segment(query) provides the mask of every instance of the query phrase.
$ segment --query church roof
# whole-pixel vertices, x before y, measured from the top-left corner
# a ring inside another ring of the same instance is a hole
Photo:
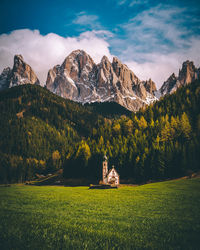
[[[119,175],[113,165],[112,169],[110,169],[107,175],[107,176],[114,170],[117,175],[119,176]]]

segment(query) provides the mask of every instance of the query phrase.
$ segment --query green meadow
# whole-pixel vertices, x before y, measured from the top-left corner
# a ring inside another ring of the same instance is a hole
[[[143,185],[135,187],[131,186],[123,186],[118,189],[102,190],[88,189],[88,187],[30,186],[18,185],[13,185],[10,187],[0,187],[0,249],[116,249],[200,249],[200,178],[176,180]]]

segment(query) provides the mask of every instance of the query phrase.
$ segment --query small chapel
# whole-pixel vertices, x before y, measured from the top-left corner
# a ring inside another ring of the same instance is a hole
[[[115,185],[115,186],[119,185],[119,175],[115,169],[113,165],[112,167],[113,168],[108,171],[108,163],[107,158],[108,157],[104,156],[103,164],[102,175],[102,180],[103,184]]]

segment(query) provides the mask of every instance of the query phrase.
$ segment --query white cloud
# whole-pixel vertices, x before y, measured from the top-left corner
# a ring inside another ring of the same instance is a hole
[[[124,5],[128,5],[126,6],[131,7],[135,5],[140,5],[144,4],[143,5],[149,2],[149,0],[117,0],[119,1],[114,0],[115,3],[120,6]]]
[[[118,5],[122,5],[126,4],[127,1],[125,0],[121,0],[116,2]]]
[[[77,14],[75,19],[73,21],[74,25],[75,24],[87,25],[91,23],[89,22],[93,22],[98,20],[98,16],[94,15],[87,15],[86,12],[81,12]]]
[[[150,52],[151,50],[158,51],[162,50],[163,54],[174,49],[178,49],[188,45],[188,41],[182,38],[187,35],[189,30],[184,27],[183,24],[186,19],[184,11],[184,8],[176,7],[170,7],[166,5],[160,5],[153,8],[144,11],[129,20],[127,23],[120,25],[122,30],[125,32],[125,39],[127,39],[128,48],[131,47],[138,51],[143,51]]]
[[[122,62],[127,64],[140,79],[145,80],[150,78],[155,81],[158,88],[173,72],[178,75],[178,69],[181,68],[182,62],[186,60],[192,60],[198,68],[200,65],[200,36],[197,34],[185,40],[178,34],[184,34],[185,31],[177,30],[176,26],[169,22],[169,26],[164,21],[168,16],[168,10],[158,13],[155,9],[143,13],[144,19],[142,19],[142,14],[135,18],[130,20],[129,24],[123,25],[126,36],[121,38],[106,30],[95,30],[84,32],[76,37],[62,37],[56,34],[52,33],[45,35],[41,35],[39,31],[26,29],[22,30],[16,30],[8,34],[4,34],[0,35],[0,72],[5,67],[13,65],[13,58],[15,54],[22,54],[26,62],[31,66],[38,76],[43,85],[46,80],[48,70],[54,66],[63,62],[66,56],[70,54],[73,50],[79,49],[83,49],[93,58],[96,63],[100,62],[103,55],[106,55],[112,61],[112,56],[110,50],[110,46]],[[167,37],[176,43],[176,49],[170,48],[167,44],[161,43],[155,33],[145,32],[145,28],[149,26],[154,27],[159,30],[159,24],[157,19],[157,15],[161,15],[160,24],[166,32]],[[145,45],[141,42],[145,39]],[[175,12],[170,10],[171,15]],[[140,42],[135,42],[138,38]],[[134,27],[133,22],[137,27]],[[171,30],[167,27],[172,27]]]
[[[139,5],[142,4],[140,5],[144,4],[143,5],[148,3],[150,1],[148,0],[132,0],[134,1],[130,1],[129,6],[130,7],[131,7],[135,5]]]
[[[151,77],[156,82],[158,87],[173,73],[178,74],[178,69],[181,68],[182,62],[186,60],[190,60],[194,61],[195,65],[199,67],[200,59],[200,36],[198,33],[191,35],[191,29],[186,26],[197,21],[186,13],[184,8],[168,6],[169,5],[160,5],[144,11],[132,18],[126,23],[119,25],[119,28],[122,29],[124,35],[120,38],[116,37],[110,41],[111,45],[115,48],[115,53],[119,55],[120,59],[130,67],[138,77],[144,80]]]
[[[12,67],[13,63],[13,58],[15,54],[22,54],[25,60],[33,69],[42,83],[44,84],[46,80],[48,70],[54,66],[63,62],[65,58],[69,54],[74,50],[78,49],[82,49],[86,51],[94,60],[97,64],[105,54],[108,58],[112,59],[109,49],[109,44],[105,41],[105,36],[110,36],[110,33],[106,31],[95,31],[85,32],[81,34],[77,37],[67,37],[65,38],[53,33],[50,33],[46,35],[41,35],[39,31],[35,30],[24,29],[22,30],[16,30],[8,34],[4,34],[0,35],[0,72],[4,68],[8,66]]]
[[[145,57],[143,61],[144,62],[138,63],[137,61],[131,60],[127,60],[126,63],[142,81],[150,78],[157,83],[157,87],[160,88],[164,81],[173,73],[175,73],[175,75],[178,75],[178,70],[182,67],[182,63],[187,60],[193,61],[196,67],[200,67],[200,36],[199,38],[195,38],[191,39],[190,43],[190,47],[177,52],[172,52],[166,55],[167,54],[157,53],[151,53],[143,55]]]
[[[76,17],[72,20],[72,24],[79,25],[80,27],[84,27],[94,29],[102,29],[102,27],[99,21],[99,17],[96,15],[92,15],[87,13],[83,11],[81,12],[76,14]]]
[[[156,83],[158,88],[162,85],[162,84],[172,73],[173,72],[177,73],[178,69],[181,65],[181,64],[176,63],[176,61],[172,58],[166,57],[162,55],[158,54],[156,56],[156,54],[150,56],[154,57],[154,61],[148,62],[150,61],[142,62],[144,63],[139,63],[135,61],[127,61],[126,64],[127,64],[129,68],[134,69],[134,73],[142,80],[145,80],[150,78]]]

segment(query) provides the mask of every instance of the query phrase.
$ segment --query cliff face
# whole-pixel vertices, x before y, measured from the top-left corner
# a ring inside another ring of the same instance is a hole
[[[15,55],[14,60],[14,64],[12,69],[8,68],[5,68],[0,76],[0,89],[5,89],[3,88],[11,87],[24,84],[37,84],[39,85],[40,83],[36,75],[30,66],[24,62],[23,57],[20,55]]]
[[[9,80],[10,83],[9,86],[10,87],[23,84],[37,84],[39,85],[40,83],[36,75],[30,66],[24,62],[23,57],[20,55],[15,55],[14,60],[14,64]]]
[[[112,101],[116,102],[130,110],[136,111],[143,106],[152,102],[156,99],[153,92],[156,90],[155,83],[150,80],[145,82],[139,80],[135,74],[124,64],[121,63],[118,58],[114,57],[112,63],[108,59],[105,55],[97,66],[90,56],[85,52],[81,50],[74,51],[66,58],[61,66],[58,65],[49,70],[46,83],[46,87],[51,91],[61,96],[81,103],[94,102],[99,102]]]
[[[182,64],[182,68],[183,69],[179,70],[179,75],[176,77],[174,73],[165,81],[160,89],[161,95],[170,94],[176,91],[179,87],[184,86],[191,83],[191,82],[200,78],[200,70],[195,67],[193,63],[194,62],[187,61]]]
[[[9,80],[8,80],[10,77],[11,71],[10,67],[8,67],[4,69],[0,76],[0,90],[2,90],[9,87]]]
[[[153,94],[157,91],[156,86],[156,84],[150,79],[147,81],[145,81],[144,85],[146,89],[149,93]]]

